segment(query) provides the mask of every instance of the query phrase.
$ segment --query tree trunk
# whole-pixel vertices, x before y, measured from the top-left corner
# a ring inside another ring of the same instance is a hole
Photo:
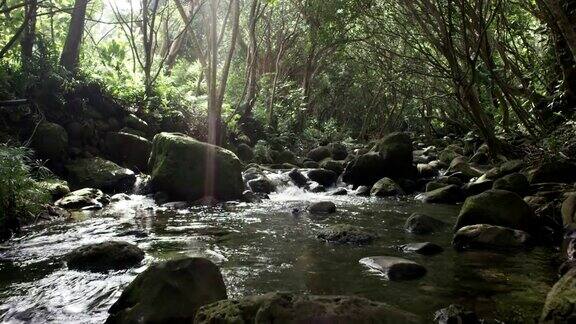
[[[76,72],[78,67],[81,44],[82,40],[85,21],[86,11],[88,0],[76,0],[72,13],[72,17],[69,26],[69,30],[61,56],[60,61],[61,66],[67,70],[74,73]]]
[[[27,17],[22,36],[21,43],[21,51],[22,59],[24,63],[28,60],[32,58],[33,51],[33,47],[35,42],[36,28],[36,20],[38,5],[37,0],[30,0],[25,7],[25,16]]]

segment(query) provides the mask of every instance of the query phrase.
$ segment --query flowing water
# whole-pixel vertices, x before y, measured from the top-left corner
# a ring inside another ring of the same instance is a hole
[[[403,231],[404,220],[413,212],[422,212],[453,224],[459,210],[457,206],[424,205],[412,199],[381,199],[306,193],[293,187],[286,187],[261,204],[229,203],[219,207],[197,207],[175,211],[157,207],[150,197],[133,195],[131,200],[114,203],[99,212],[76,213],[73,220],[36,227],[26,235],[0,247],[0,317],[5,322],[103,323],[107,316],[107,310],[119,296],[123,288],[152,262],[185,256],[199,256],[209,258],[221,267],[230,298],[273,291],[293,291],[314,294],[334,294],[357,295],[384,302],[430,319],[434,311],[453,303],[459,303],[474,310],[482,316],[513,322],[532,322],[538,317],[547,292],[554,281],[554,270],[551,259],[552,252],[542,248],[524,252],[504,253],[478,252],[457,253],[450,247],[451,229],[428,236],[414,236]],[[146,258],[140,268],[103,274],[68,270],[63,260],[64,255],[80,245],[107,240],[122,240],[134,243],[146,251]],[[419,262],[428,269],[427,275],[418,281],[392,282],[359,264],[358,259],[378,255],[401,256]],[[317,230],[334,223],[344,223],[362,226],[377,233],[380,238],[372,244],[362,247],[327,244],[316,239]],[[332,200],[338,207],[338,213],[323,219],[316,219],[304,213],[293,213],[294,209],[304,209],[311,201]],[[397,247],[402,244],[426,241],[437,243],[446,249],[442,254],[430,257],[404,253]]]

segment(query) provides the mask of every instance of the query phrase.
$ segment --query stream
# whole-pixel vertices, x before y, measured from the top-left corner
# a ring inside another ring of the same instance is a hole
[[[406,233],[403,228],[406,218],[413,212],[425,213],[453,224],[459,211],[459,206],[425,205],[411,197],[384,199],[309,193],[287,185],[261,204],[227,203],[218,207],[195,207],[171,211],[157,206],[151,197],[131,195],[131,200],[116,202],[97,212],[75,212],[73,219],[29,228],[25,235],[0,246],[0,317],[3,322],[18,323],[103,323],[107,317],[107,311],[134,277],[153,262],[185,256],[207,257],[220,267],[231,298],[274,291],[289,291],[325,295],[329,294],[357,295],[384,302],[431,320],[434,312],[455,302],[476,311],[480,317],[495,318],[508,322],[534,322],[539,316],[547,293],[556,278],[551,251],[544,248],[518,252],[499,253],[482,251],[457,253],[450,246],[452,235],[450,228],[429,236],[418,236]],[[64,255],[80,245],[120,239],[136,244],[147,253],[140,268],[103,274],[68,270],[63,260]],[[358,260],[364,257],[379,255],[399,256],[416,261],[427,268],[428,274],[418,281],[392,282],[361,265]],[[379,239],[367,246],[334,245],[319,241],[315,235],[321,227],[337,223],[353,224],[370,229],[379,235]],[[404,253],[398,246],[402,244],[427,241],[441,245],[446,250],[441,254],[431,257]],[[323,219],[312,217],[306,213],[293,213],[294,209],[304,210],[309,202],[331,200],[338,206],[338,212]]]

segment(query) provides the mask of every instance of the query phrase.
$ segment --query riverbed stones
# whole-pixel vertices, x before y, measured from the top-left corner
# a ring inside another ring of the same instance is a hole
[[[398,309],[383,303],[371,301],[360,297],[352,296],[328,296],[298,295],[293,293],[275,292],[262,295],[246,297],[238,300],[224,300],[202,307],[198,312],[194,322],[198,324],[219,323],[348,323],[369,324],[404,323],[421,323],[421,319],[415,315]]]
[[[388,135],[377,143],[376,150],[379,153],[383,160],[384,166],[384,171],[390,174],[386,174],[383,176],[388,176],[394,178],[400,178],[407,177],[413,174],[415,169],[413,167],[413,148],[412,141],[408,133],[395,132]]]
[[[501,178],[495,181],[493,185],[493,189],[497,189],[510,191],[515,193],[521,196],[525,196],[530,191],[530,185],[528,180],[526,176],[520,173],[512,173]]]
[[[395,181],[389,178],[385,177],[376,182],[372,188],[370,192],[371,196],[380,197],[387,197],[392,196],[403,195],[404,191],[400,187]]]
[[[358,196],[365,197],[370,196],[370,194],[371,188],[367,186],[360,186],[355,190],[355,194]]]
[[[331,153],[332,159],[336,160],[337,161],[341,161],[346,159],[348,155],[348,151],[347,147],[343,144],[338,142],[336,142],[329,144],[328,147]]]
[[[321,169],[315,169],[308,171],[307,175],[309,179],[318,183],[324,186],[325,187],[329,187],[335,184],[338,178],[338,173],[337,175],[334,171],[320,168]]]
[[[111,241],[101,243],[85,245],[75,249],[66,256],[68,268],[76,270],[99,272],[105,272],[111,270],[120,270],[129,268],[140,264],[144,257],[144,252],[135,245],[125,242]]]
[[[460,251],[472,249],[506,249],[523,248],[529,245],[531,238],[529,234],[523,231],[504,227],[485,224],[477,224],[460,228],[456,233],[453,239],[453,245],[455,249]]]
[[[299,187],[303,187],[307,185],[308,180],[298,169],[294,168],[288,174],[289,177],[295,185]]]
[[[106,135],[105,142],[106,152],[108,157],[115,162],[127,168],[143,172],[147,171],[149,159],[152,147],[152,143],[146,138],[135,135],[122,132],[111,132]]]
[[[320,202],[316,202],[311,204],[308,208],[308,212],[312,214],[322,215],[323,214],[332,214],[336,212],[336,207],[334,203],[329,201],[322,201]]]
[[[399,257],[387,256],[375,256],[373,257],[368,257],[360,259],[360,263],[374,270],[382,272],[390,280],[394,281],[411,280],[423,277],[427,271],[425,267],[413,261]]]
[[[427,215],[419,214],[415,213],[410,216],[406,221],[404,227],[405,230],[410,233],[420,235],[425,235],[440,231],[446,227],[446,223],[442,221]]]
[[[321,146],[309,151],[309,152],[307,156],[310,160],[312,160],[316,162],[320,162],[323,160],[332,156],[332,154],[329,147],[325,146]]]
[[[61,161],[65,159],[67,152],[69,139],[66,130],[61,126],[57,124],[45,121],[39,124],[34,135],[33,144],[35,151],[40,157],[54,161]]]
[[[328,158],[321,161],[320,166],[321,168],[332,171],[339,175],[343,172],[344,168],[344,161],[338,161],[331,159],[333,158]]]
[[[241,173],[241,164],[236,155],[226,149],[198,141],[185,135],[177,133],[160,133],[154,137],[152,153],[150,158],[151,174],[151,180],[154,187],[158,190],[167,192],[173,199],[180,200],[195,201],[204,197],[211,197],[221,200],[231,200],[240,198],[244,188]]]
[[[344,244],[363,245],[371,243],[377,236],[371,232],[366,230],[361,227],[345,224],[337,224],[335,225],[331,225],[325,228],[320,231],[317,237],[321,240],[331,243]]]
[[[477,224],[487,224],[512,228],[522,230],[530,233],[536,229],[537,220],[535,214],[522,198],[513,192],[502,190],[496,190],[492,189],[478,195],[467,198],[460,212],[455,227],[455,231],[465,226]]]
[[[67,209],[99,209],[109,202],[109,199],[101,190],[93,188],[86,188],[78,190],[69,193],[62,198],[55,202],[56,206]]]
[[[464,201],[464,194],[462,190],[459,186],[453,185],[449,185],[424,193],[420,196],[423,202],[427,203],[448,204],[455,204]]]
[[[555,161],[545,162],[529,172],[529,180],[531,184],[540,183],[572,183],[576,182],[576,164],[568,161],[562,160]]]
[[[276,191],[276,186],[272,181],[265,177],[259,177],[259,178],[248,181],[248,187],[255,193],[269,194],[275,191]]]
[[[482,172],[476,169],[469,165],[469,163],[462,157],[457,157],[452,161],[451,162],[448,171],[454,173],[461,173],[465,178],[469,179],[479,177],[483,174]]]
[[[136,177],[133,171],[119,166],[115,163],[98,157],[75,160],[65,166],[70,185],[74,188],[83,188],[87,187],[100,189],[105,192],[119,192],[126,191],[132,187],[136,181]]]
[[[51,179],[40,182],[39,181],[39,185],[47,191],[50,195],[54,201],[59,199],[70,193],[70,189],[67,182],[63,180],[57,179]]]
[[[404,252],[413,253],[429,256],[435,255],[443,252],[444,250],[442,247],[434,243],[428,242],[421,243],[412,243],[406,244],[401,246],[401,248]]]
[[[540,319],[540,323],[546,324],[565,323],[573,323],[576,319],[576,267],[565,273],[562,277],[552,288],[548,294],[546,300]]]
[[[357,186],[363,185],[368,186],[372,186],[377,181],[383,177],[384,161],[378,152],[368,152],[368,153],[360,155],[347,164],[343,173],[343,181],[350,184]]]
[[[199,258],[184,258],[154,264],[140,274],[125,288],[120,297],[109,310],[110,315],[106,323],[192,323],[197,312],[200,307],[227,298],[226,289],[222,276],[217,266],[207,259]]]

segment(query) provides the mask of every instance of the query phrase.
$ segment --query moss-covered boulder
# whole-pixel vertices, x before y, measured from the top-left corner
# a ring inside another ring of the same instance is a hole
[[[421,319],[413,314],[395,308],[384,303],[371,301],[360,297],[352,296],[329,296],[297,295],[290,293],[269,293],[264,295],[252,296],[237,300],[225,300],[202,307],[196,316],[195,323],[199,324],[218,323],[344,323],[372,324],[413,323],[422,323]]]
[[[144,137],[122,132],[113,132],[106,135],[105,143],[107,156],[113,161],[127,168],[134,170],[138,170],[142,172],[146,172],[148,167],[148,162],[152,147],[152,143]]]
[[[154,264],[137,276],[123,292],[120,297],[109,310],[110,315],[106,323],[191,323],[200,307],[227,298],[226,289],[222,276],[217,266],[208,260],[201,258],[184,258]]]
[[[308,152],[307,157],[311,160],[315,161],[316,162],[320,162],[323,160],[332,156],[332,152],[328,146],[322,146],[315,148]]]
[[[198,141],[185,135],[177,133],[160,133],[154,137],[152,153],[150,158],[151,182],[156,189],[166,192],[173,198],[179,200],[195,201],[204,197],[213,197],[220,200],[228,200],[240,198],[244,189],[241,172],[241,164],[236,155],[226,149]]]
[[[62,198],[55,202],[55,205],[62,208],[71,209],[100,209],[109,202],[108,196],[104,194],[101,190],[92,188],[86,188],[71,192],[66,195]]]
[[[323,159],[320,163],[320,167],[324,169],[330,170],[334,172],[339,175],[343,172],[344,168],[344,161],[338,161],[331,158]]]
[[[568,161],[562,160],[557,160],[543,163],[534,169],[529,172],[529,180],[531,184],[540,183],[556,182],[561,183],[572,183],[576,182],[576,164]]]
[[[335,225],[331,225],[325,228],[320,231],[317,237],[321,240],[331,243],[343,244],[347,244],[362,245],[371,243],[377,236],[373,233],[360,227],[346,224],[337,224]]]
[[[371,196],[380,197],[386,197],[393,196],[402,195],[405,193],[400,186],[393,180],[385,177],[376,182],[372,188],[370,192]]]
[[[453,239],[453,245],[455,249],[461,251],[471,249],[508,249],[523,248],[528,246],[530,242],[530,235],[524,231],[512,229],[504,227],[485,224],[477,224],[460,228],[456,233]]]
[[[95,188],[100,189],[106,192],[119,192],[128,190],[133,186],[136,180],[136,176],[131,170],[121,167],[113,162],[98,157],[92,158],[80,159],[73,161],[65,166],[67,172],[69,183],[73,188]]]
[[[384,168],[384,161],[378,152],[370,152],[358,156],[349,162],[346,166],[343,175],[343,181],[356,186],[372,186],[377,181],[382,178],[385,173]]]
[[[71,192],[68,184],[66,181],[58,179],[49,179],[38,183],[39,185],[47,191],[51,196],[54,201],[58,200]]]
[[[516,193],[521,196],[524,196],[529,193],[530,189],[530,185],[528,180],[526,176],[520,173],[512,173],[501,178],[495,181],[493,185],[493,189],[497,189],[511,191]]]
[[[540,320],[540,323],[552,324],[559,323],[573,323],[576,319],[576,267],[566,273],[552,288],[548,294],[546,300]]]
[[[337,182],[338,178],[338,174],[331,170],[324,169],[320,168],[321,169],[315,169],[308,171],[307,175],[309,179],[316,182],[325,187],[329,187],[333,185]]]
[[[420,196],[423,202],[427,203],[448,204],[455,204],[460,202],[464,200],[464,194],[462,190],[459,186],[453,185],[447,185],[431,191],[428,191]]]
[[[409,177],[414,171],[413,164],[413,148],[412,141],[408,133],[395,132],[388,135],[377,143],[376,150],[382,158],[389,177],[396,178]]]
[[[57,124],[48,122],[45,121],[39,124],[34,135],[33,145],[36,152],[41,158],[48,159],[54,161],[62,161],[66,159],[69,138],[65,128]]]
[[[528,205],[521,197],[514,193],[509,191],[492,189],[478,195],[467,198],[460,212],[455,228],[456,231],[465,226],[479,224],[486,224],[507,227],[522,230],[530,233],[535,231],[537,222],[535,214]]]
[[[126,242],[114,241],[110,241],[101,243],[85,245],[75,249],[66,256],[68,268],[72,269],[85,271],[102,272],[113,270],[119,270],[129,268],[138,265],[144,258],[144,252],[135,245]]]

